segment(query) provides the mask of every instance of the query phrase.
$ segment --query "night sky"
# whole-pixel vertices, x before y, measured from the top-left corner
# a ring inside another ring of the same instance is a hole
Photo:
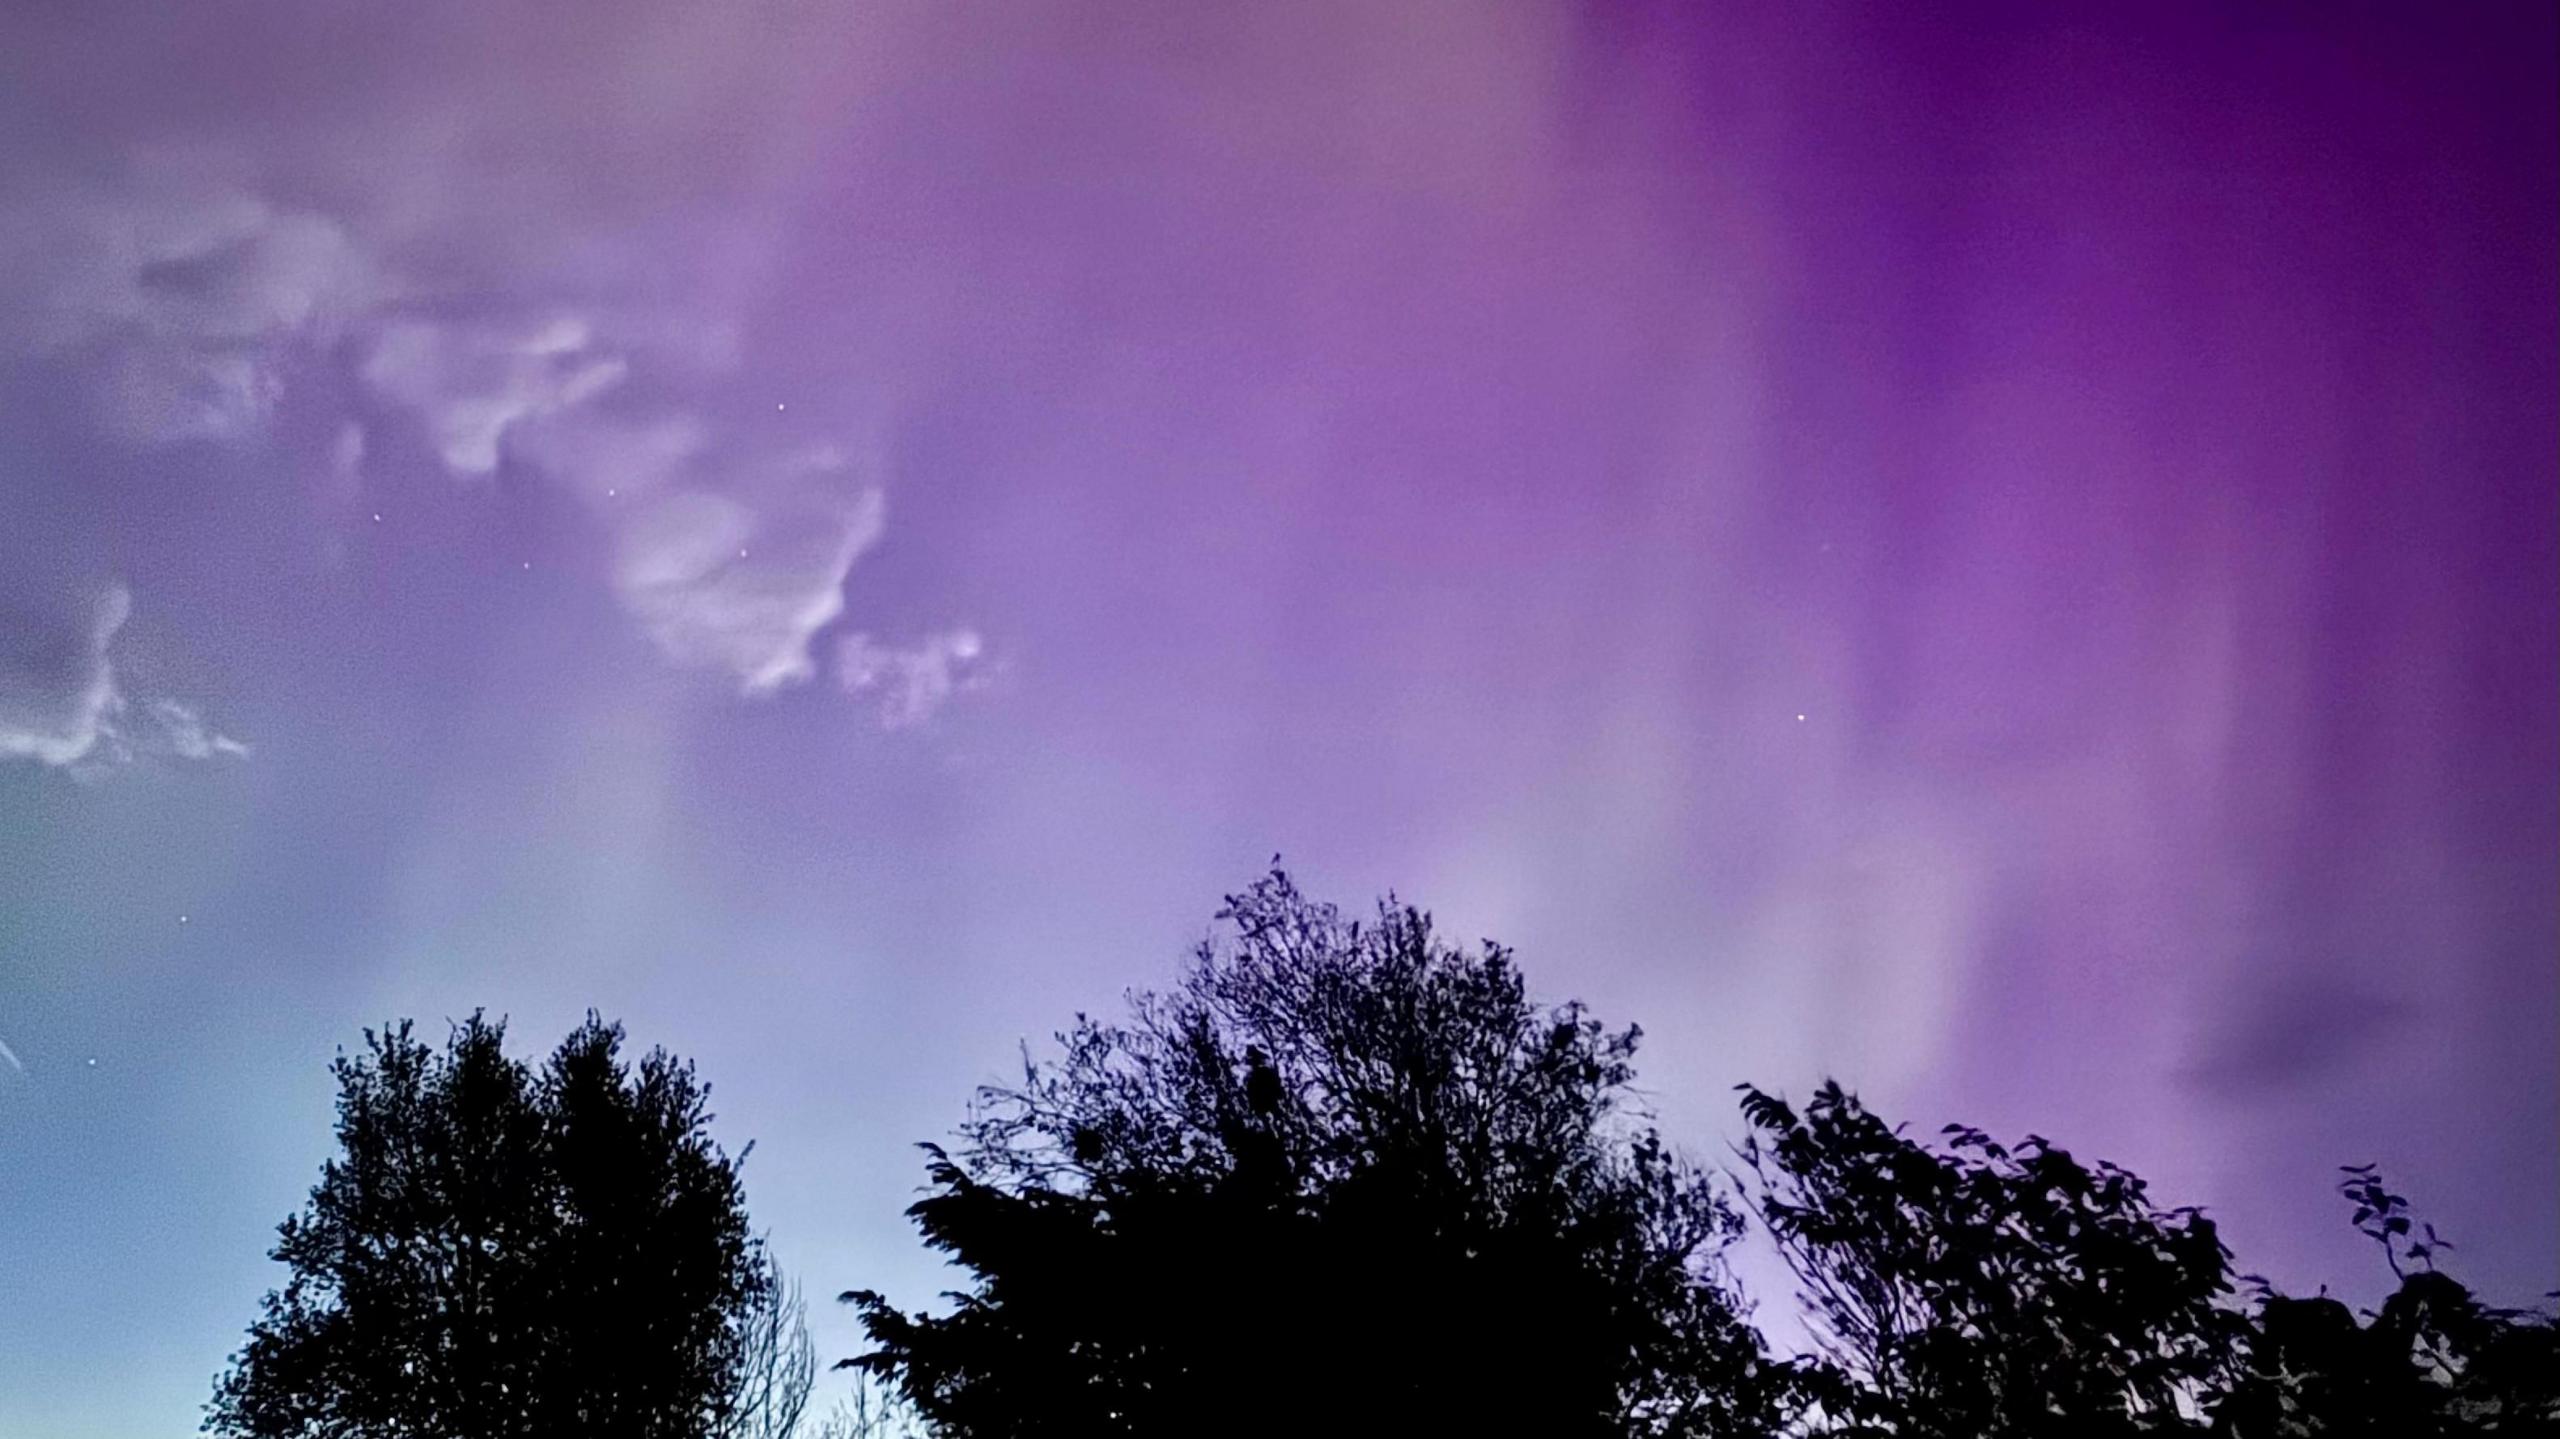
[[[1742,1078],[1801,1094],[1832,1072],[1899,1117],[2047,1134],[2218,1214],[2245,1270],[2370,1298],[2388,1276],[2329,1191],[2336,1164],[2377,1159],[2457,1247],[2455,1271],[2508,1303],[2560,1284],[2560,23],[2548,4],[2017,5],[1012,4],[658,0],[581,4],[19,0],[0,20],[0,1436],[117,1439],[184,1434],[277,1269],[263,1251],[329,1151],[330,1054],[384,1018],[508,1014],[520,1049],[546,1049],[591,1005],[701,1064],[759,1224],[814,1294],[868,1284],[920,1303],[945,1281],[899,1214],[970,1091],[1076,1012],[1160,981],[1276,850],[1312,891],[1357,905],[1392,886],[1464,935],[1514,942],[1536,987],[1646,1027],[1643,1076],[1671,1132],[1714,1159]],[[847,1316],[819,1306],[828,1357],[861,1347]]]

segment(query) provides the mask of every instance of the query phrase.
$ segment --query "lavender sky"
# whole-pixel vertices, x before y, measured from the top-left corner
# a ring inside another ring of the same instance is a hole
[[[1647,1028],[1644,1073],[1671,1130],[1712,1157],[1741,1078],[1801,1092],[1833,1072],[1911,1120],[2046,1132],[2218,1213],[2246,1268],[2366,1295],[2381,1275],[2328,1192],[2335,1164],[2379,1159],[2502,1300],[2560,1283],[2560,512],[2555,14],[2549,5],[1881,6],[1482,3],[973,5],[787,0],[377,6],[20,0],[0,33],[0,1436],[99,1439],[183,1433],[275,1271],[262,1252],[328,1150],[328,1056],[372,1021],[496,1010],[545,1047],[592,1004],[703,1065],[760,1222],[811,1289],[940,1287],[899,1213],[969,1090],[1076,1011],[1169,976],[1223,894],[1281,850],[1311,889],[1355,903],[1389,887],[1519,949],[1537,985]]]

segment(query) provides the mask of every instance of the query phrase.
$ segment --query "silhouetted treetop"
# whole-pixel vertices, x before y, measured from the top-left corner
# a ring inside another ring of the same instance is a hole
[[[708,1136],[707,1090],[689,1066],[655,1050],[634,1067],[621,1060],[622,1029],[590,1015],[537,1073],[505,1054],[503,1025],[474,1014],[433,1050],[405,1024],[366,1035],[366,1052],[336,1060],[338,1146],[303,1212],[284,1221],[273,1257],[289,1267],[209,1404],[208,1431],[260,1439],[481,1439],[595,1435],[624,1439],[696,1439],[723,1430],[735,1401],[747,1318],[770,1299],[771,1276],[748,1230],[737,1167]]]
[[[1073,1177],[1080,1184],[1107,1186],[1129,1176],[1227,1176],[1260,1162],[1286,1165],[1285,1183],[1315,1192],[1392,1164],[1406,1182],[1438,1188],[1485,1219],[1552,1201],[1575,1166],[1594,1162],[1605,1125],[1624,1102],[1638,1031],[1607,1032],[1575,1004],[1544,1010],[1530,1001],[1509,951],[1494,945],[1469,955],[1436,943],[1426,914],[1388,902],[1365,924],[1306,900],[1277,872],[1220,911],[1235,932],[1232,944],[1203,944],[1177,990],[1136,995],[1128,1023],[1103,1023],[1081,1016],[1055,1065],[1026,1064],[1022,1086],[983,1091],[980,1112],[965,1129],[971,1166],[980,1173]]]
[[[2425,1439],[2478,1434],[2560,1435],[2560,1330],[2549,1313],[2490,1307],[2436,1267],[2436,1256],[2453,1248],[2386,1185],[2374,1165],[2345,1166],[2339,1192],[2353,1205],[2352,1223],[2376,1242],[2399,1284],[2361,1325],[2348,1306],[2324,1294],[2307,1298],[2278,1295],[2261,1282],[2245,1372],[2219,1409],[2221,1432],[2242,1439],[2336,1436],[2340,1439]]]
[[[1222,909],[1227,939],[1202,944],[1174,990],[1134,996],[1124,1023],[1080,1017],[1052,1062],[1026,1061],[1021,1084],[982,1091],[956,1159],[933,1150],[933,1192],[911,1210],[928,1240],[974,1272],[977,1283],[946,1316],[905,1315],[870,1293],[853,1295],[879,1348],[858,1363],[897,1382],[942,1433],[1475,1432],[1612,1435],[1762,1432],[1773,1419],[1782,1379],[1715,1276],[1741,1218],[1627,1106],[1636,1031],[1610,1032],[1576,1006],[1539,1007],[1499,945],[1466,952],[1436,939],[1427,914],[1389,901],[1363,922],[1306,898],[1277,870]]]
[[[978,1090],[951,1148],[927,1145],[926,1191],[907,1213],[967,1279],[937,1312],[903,1310],[873,1291],[847,1292],[871,1340],[853,1402],[813,1414],[814,1350],[797,1293],[747,1226],[738,1166],[709,1136],[708,1086],[662,1050],[626,1063],[621,1030],[592,1016],[536,1068],[507,1055],[502,1026],[474,1014],[435,1049],[399,1024],[337,1059],[337,1150],[272,1251],[288,1270],[215,1390],[205,1427],[233,1439],[809,1439],[1516,1434],[1546,1439],[2129,1439],[2444,1439],[2473,1435],[2560,1436],[2560,1328],[2549,1313],[2492,1308],[2438,1266],[2455,1251],[2370,1164],[2346,1167],[2338,1189],[2395,1283],[2372,1312],[2235,1276],[2216,1226],[2197,1209],[2155,1206],[2141,1178],[2030,1135],[2012,1146],[1958,1124],[1923,1143],[1829,1082],[1800,1104],[1742,1085],[1736,1197],[1662,1140],[1632,1091],[1639,1034],[1533,998],[1507,948],[1448,944],[1424,912],[1389,899],[1358,918],[1309,899],[1277,868],[1226,905],[1169,990],[1133,994],[1119,1019],[1082,1016],[1012,1082]],[[1749,1210],[1795,1277],[1813,1348],[1773,1356],[1727,1268]]]
[[[1745,1085],[1741,1109],[1752,1130],[1739,1152],[1757,1185],[1757,1208],[1799,1283],[1825,1353],[1812,1374],[1834,1432],[1945,1436],[1950,1439],[2053,1433],[2128,1434],[2189,1427],[2201,1401],[2220,1391],[2246,1322],[2232,1305],[2228,1258],[2211,1222],[2194,1209],[2154,1209],[2139,1178],[2107,1162],[2090,1168],[2034,1135],[2011,1149],[1970,1128],[1948,1125],[1943,1151],[1911,1140],[1829,1082],[1801,1110]]]

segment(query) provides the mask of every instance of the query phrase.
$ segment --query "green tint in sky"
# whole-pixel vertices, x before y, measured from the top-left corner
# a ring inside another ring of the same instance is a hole
[[[502,1012],[531,1052],[595,1007],[701,1064],[760,1222],[813,1293],[870,1285],[917,1304],[943,1283],[900,1215],[969,1090],[1072,1015],[1168,976],[1219,900],[1281,850],[1312,892],[1356,904],[1391,885],[1463,934],[1514,942],[1536,986],[1647,1030],[1643,1072],[1672,1132],[1714,1153],[1738,1079],[1801,1093],[1834,1072],[1893,1114],[2056,1135],[2220,1216],[2244,1267],[2355,1292],[2375,1267],[2330,1196],[2332,1166],[2376,1159],[2409,1189],[2493,1299],[2528,1300],[2559,1273],[2560,706],[2555,22],[2548,6],[1769,6],[640,3],[98,3],[0,15],[0,1435],[103,1439],[184,1433],[275,1270],[262,1253],[329,1146],[329,1055],[383,1019]]]

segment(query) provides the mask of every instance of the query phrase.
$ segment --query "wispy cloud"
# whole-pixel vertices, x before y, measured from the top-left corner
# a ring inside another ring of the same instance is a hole
[[[891,730],[913,726],[928,720],[956,694],[980,685],[986,680],[983,641],[973,630],[956,629],[928,635],[907,646],[888,645],[863,632],[849,635],[838,644],[836,656],[838,680],[846,692],[875,699],[880,723]]]
[[[84,760],[98,745],[121,701],[107,647],[131,614],[131,593],[118,585],[108,587],[72,614],[23,612],[0,625],[0,756],[28,758],[62,767]]]
[[[373,276],[342,226],[317,214],[277,207],[233,186],[202,181],[157,165],[138,165],[113,182],[25,183],[9,199],[12,217],[0,227],[0,305],[16,349],[89,377],[93,414],[103,433],[131,444],[247,441],[261,432],[284,388],[283,362],[293,347],[326,343],[338,321],[373,299]]]
[[[544,414],[575,406],[619,383],[629,369],[622,357],[598,353],[590,323],[572,313],[509,323],[453,324],[415,317],[395,318],[381,327],[361,368],[362,378],[384,397],[406,408],[420,420],[443,463],[458,476],[488,476],[499,468],[502,444],[512,426]]]
[[[662,651],[677,663],[722,667],[738,678],[743,694],[758,695],[809,679],[816,671],[809,649],[814,636],[842,615],[842,584],[855,559],[881,537],[885,512],[878,490],[861,490],[845,501],[813,494],[786,508],[762,506],[708,489],[682,489],[639,501],[617,527],[616,593]],[[841,462],[823,452],[785,466],[793,471],[832,471]]]
[[[165,697],[135,702],[124,693],[110,655],[111,644],[134,610],[131,592],[119,583],[74,606],[23,605],[0,617],[0,758],[26,758],[88,778],[150,754],[193,760],[248,754],[247,745],[208,727],[195,708]]]
[[[239,164],[159,163],[109,183],[28,187],[0,239],[16,278],[0,277],[0,316],[13,322],[22,351],[84,379],[101,433],[132,445],[268,443],[279,436],[278,416],[296,402],[339,408],[303,432],[335,437],[281,463],[300,463],[350,516],[374,466],[397,463],[405,427],[452,477],[483,482],[508,473],[572,496],[607,537],[613,596],[669,662],[727,674],[743,696],[767,696],[815,677],[817,638],[844,615],[843,581],[884,532],[883,476],[819,434],[741,430],[725,392],[736,322],[719,318],[719,294],[675,294],[614,280],[607,264],[574,287],[559,266],[506,267],[473,259],[473,249],[519,244],[586,253],[604,240],[579,234],[576,216],[547,215],[510,240],[483,239],[477,218],[410,178],[341,187],[344,213],[262,199]],[[128,716],[105,673],[101,639],[78,686],[57,679],[21,701],[5,750],[67,764],[118,737],[130,748],[147,727],[170,754],[219,753],[195,728],[151,710]],[[881,693],[895,716],[927,714],[957,688],[948,648],[911,654],[850,690]]]
[[[157,741],[178,757],[193,760],[208,759],[218,755],[245,757],[252,752],[247,744],[208,728],[197,711],[182,703],[164,698],[149,702],[145,710]]]

